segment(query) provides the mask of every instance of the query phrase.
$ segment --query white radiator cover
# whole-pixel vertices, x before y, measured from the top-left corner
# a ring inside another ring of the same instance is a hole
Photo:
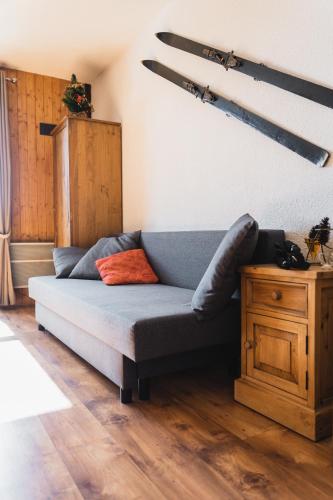
[[[10,243],[11,264],[14,286],[14,288],[28,288],[28,279],[34,276],[55,275],[52,253],[54,246],[54,242],[44,242],[42,243]]]

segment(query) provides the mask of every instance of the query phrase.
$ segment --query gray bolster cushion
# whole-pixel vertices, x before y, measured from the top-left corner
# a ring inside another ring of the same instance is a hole
[[[141,231],[135,231],[137,232],[125,233],[117,236],[101,238],[97,242],[81,259],[70,273],[69,278],[74,279],[78,279],[99,280],[100,276],[97,268],[95,264],[96,260],[124,251],[135,249],[139,248],[140,237]]]
[[[238,271],[239,267],[250,262],[257,244],[259,230],[257,222],[248,214],[245,214],[236,221],[230,228],[217,249],[192,298],[192,308],[197,314],[200,319],[207,317],[212,317],[219,313],[229,302],[238,285],[239,276]]]
[[[83,256],[87,253],[88,249],[85,249],[77,247],[66,247],[62,248],[54,248],[53,253],[53,257],[55,270],[56,274],[56,278],[68,278],[73,269]]]

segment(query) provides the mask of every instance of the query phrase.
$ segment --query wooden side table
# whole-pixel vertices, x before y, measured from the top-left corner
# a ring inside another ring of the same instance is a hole
[[[239,402],[315,441],[331,435],[332,431],[333,399],[333,270],[323,269],[319,266],[311,266],[308,271],[283,270],[274,265],[258,265],[242,267],[242,333],[241,356],[242,362],[241,377],[235,381],[235,399]]]

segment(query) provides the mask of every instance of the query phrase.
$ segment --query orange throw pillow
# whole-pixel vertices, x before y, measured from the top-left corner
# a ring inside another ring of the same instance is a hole
[[[135,284],[150,284],[157,283],[159,280],[157,276],[151,267],[143,250],[141,249],[135,249],[117,253],[107,257],[97,260],[96,263],[97,268],[104,283],[108,285]]]

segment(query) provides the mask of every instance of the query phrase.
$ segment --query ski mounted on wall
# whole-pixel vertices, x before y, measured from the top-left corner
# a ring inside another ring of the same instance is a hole
[[[280,144],[291,150],[320,167],[323,167],[329,157],[329,153],[325,150],[307,141],[238,105],[234,102],[210,91],[208,87],[204,87],[194,82],[156,61],[150,60],[145,60],[141,63],[147,68],[153,72],[175,84],[195,96],[200,98],[202,102],[206,102],[219,109],[225,112],[228,116],[232,116],[251,126]]]
[[[277,70],[272,69],[262,64],[253,62],[234,55],[233,51],[229,52],[222,51],[191,40],[169,32],[160,32],[156,34],[157,38],[168,45],[211,61],[223,66],[227,70],[230,68],[234,70],[245,74],[252,77],[258,81],[263,81],[328,107],[333,108],[333,89],[328,88]]]

